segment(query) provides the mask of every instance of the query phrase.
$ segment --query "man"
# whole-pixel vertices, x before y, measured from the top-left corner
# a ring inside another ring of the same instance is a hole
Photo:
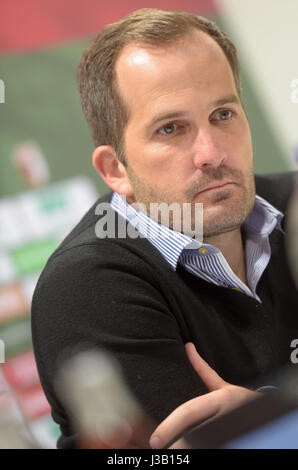
[[[241,102],[238,61],[235,48],[228,38],[209,20],[184,13],[146,9],[135,12],[104,29],[85,53],[79,67],[78,79],[82,106],[96,146],[93,156],[94,167],[114,193],[98,201],[50,259],[40,279],[33,299],[32,314],[33,341],[41,380],[55,419],[61,427],[60,447],[73,446],[73,431],[53,384],[64,351],[84,342],[109,349],[120,362],[129,384],[146,411],[159,423],[172,414],[156,431],[151,441],[153,448],[165,445],[186,426],[226,411],[257,395],[250,388],[264,376],[290,361],[290,342],[298,335],[297,292],[285,257],[283,217],[291,191],[290,176],[258,177],[256,197],[251,139],[248,122]],[[151,203],[175,204],[180,210],[183,228],[175,231],[174,214],[166,225],[150,213]],[[203,204],[203,241],[196,232],[196,204]],[[111,217],[106,219],[99,203],[106,201],[115,218],[116,229],[110,232]],[[188,213],[182,211],[186,203],[190,209],[190,228],[183,230]],[[128,222],[126,236],[119,235],[119,227]]]

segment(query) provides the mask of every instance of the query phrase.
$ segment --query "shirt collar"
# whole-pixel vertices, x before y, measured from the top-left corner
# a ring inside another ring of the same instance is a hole
[[[277,228],[284,233],[283,228],[282,230],[281,222],[284,216],[282,212],[281,212],[260,196],[256,195],[254,207],[252,211],[246,220],[243,225],[244,229],[254,233],[262,237],[269,236],[275,228]]]
[[[196,249],[206,246],[212,246],[200,242],[180,232],[175,231],[164,225],[158,223],[133,207],[127,203],[125,197],[114,192],[111,202],[112,208],[120,215],[124,218],[156,247],[169,264],[176,270],[179,258],[184,249]],[[268,202],[262,198],[256,195],[253,209],[243,225],[244,229],[249,233],[263,237],[269,236],[274,229],[276,227],[283,232],[281,225],[283,214]],[[214,246],[214,251],[218,251]]]

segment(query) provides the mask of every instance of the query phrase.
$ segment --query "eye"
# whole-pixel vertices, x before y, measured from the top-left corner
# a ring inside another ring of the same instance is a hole
[[[234,113],[231,110],[227,109],[222,109],[224,110],[217,111],[217,112],[213,114],[213,120],[225,121],[231,119]],[[215,118],[214,120],[214,116],[218,116],[218,118]]]
[[[175,123],[169,123],[159,129],[157,132],[160,134],[165,135],[169,135],[173,134],[178,128],[178,125]]]

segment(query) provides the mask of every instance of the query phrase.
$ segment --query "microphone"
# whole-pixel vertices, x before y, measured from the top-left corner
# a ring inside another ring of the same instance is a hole
[[[78,432],[79,438],[78,447],[88,449],[141,449],[150,448],[149,439],[155,427],[138,402],[125,382],[119,363],[109,354],[105,351],[100,349],[92,349],[78,353],[64,363],[57,377],[56,390],[70,415],[74,429]]]

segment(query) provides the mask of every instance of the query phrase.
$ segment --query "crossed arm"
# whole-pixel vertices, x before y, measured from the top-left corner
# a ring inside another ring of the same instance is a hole
[[[158,277],[145,266],[140,274],[129,270],[123,252],[117,247],[117,263],[94,245],[80,247],[80,251],[66,250],[50,262],[40,280],[32,303],[32,330],[35,352],[41,380],[52,410],[53,417],[61,426],[62,436],[59,441],[59,447],[75,447],[76,436],[68,416],[56,395],[53,385],[63,352],[75,350],[79,344],[85,343],[93,347],[102,347],[112,352],[120,363],[128,383],[143,408],[159,425],[154,432],[150,442],[152,446],[167,446],[181,431],[198,422],[203,422],[228,410],[255,396],[255,392],[231,385],[220,378],[196,352],[191,344],[186,345],[186,356],[183,342],[190,339],[183,320],[179,324],[158,286]],[[159,437],[160,443],[155,442],[153,437]],[[176,305],[173,301],[173,307],[178,315]]]

